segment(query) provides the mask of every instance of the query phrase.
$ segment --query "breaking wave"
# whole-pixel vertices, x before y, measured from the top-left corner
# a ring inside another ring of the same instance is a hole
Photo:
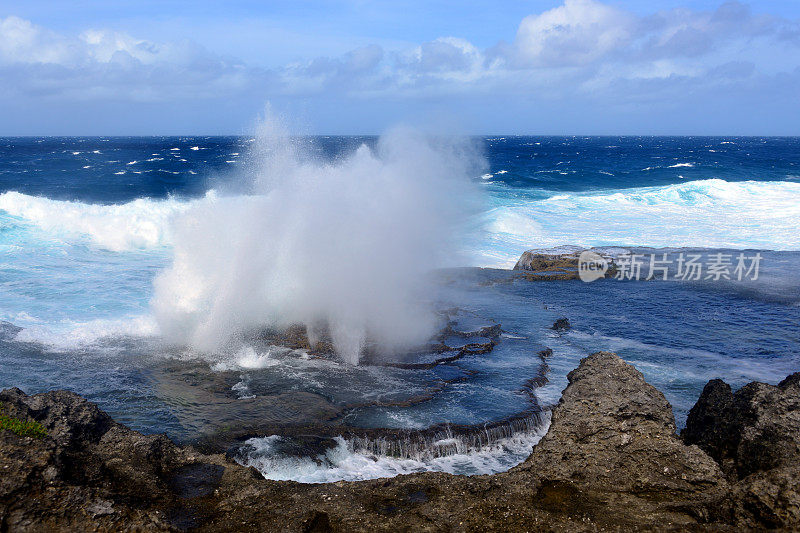
[[[49,199],[11,191],[0,194],[0,210],[58,238],[87,241],[100,248],[117,252],[155,248],[170,245],[172,239],[170,223],[174,216],[185,211],[202,200],[180,200],[173,198],[158,200],[142,198],[123,204],[102,205]],[[211,192],[206,197],[213,197],[215,193]]]
[[[549,410],[530,418],[464,435],[453,434],[446,429],[421,439],[404,439],[382,438],[377,439],[336,437],[328,449],[312,455],[292,453],[294,447],[291,438],[275,435],[247,440],[234,456],[240,464],[257,468],[265,478],[275,480],[292,480],[304,483],[325,483],[343,480],[352,481],[392,477],[397,475],[428,471],[467,475],[482,475],[506,471],[524,461],[549,428],[550,420]]]
[[[797,231],[797,222],[800,218],[800,184],[791,182],[761,182],[755,181],[729,182],[718,178],[670,185],[584,193],[561,194],[526,200],[505,197],[496,199],[496,206],[484,215],[485,239],[476,254],[484,264],[492,266],[511,266],[523,249],[549,247],[568,243],[587,247],[612,245],[665,247],[744,248],[778,250],[800,250],[800,235]]]

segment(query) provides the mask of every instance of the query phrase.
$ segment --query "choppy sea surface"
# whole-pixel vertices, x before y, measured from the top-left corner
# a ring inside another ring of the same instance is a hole
[[[568,372],[588,353],[611,349],[636,366],[672,402],[679,427],[708,379],[719,377],[738,387],[753,379],[773,383],[800,368],[800,138],[680,137],[501,137],[476,140],[488,165],[470,179],[481,192],[481,211],[473,215],[463,255],[467,269],[448,269],[433,275],[431,301],[438,309],[459,308],[453,324],[465,332],[500,323],[504,332],[493,350],[427,368],[353,365],[253,345],[223,363],[196,363],[190,351],[162,343],[150,307],[155,276],[172,262],[175,217],[227,191],[251,164],[253,139],[245,137],[154,137],[146,138],[0,138],[0,387],[17,386],[30,393],[66,387],[87,397],[136,430],[191,440],[226,422],[251,424],[260,419],[275,427],[324,415],[334,422],[351,427],[421,430],[444,424],[475,427],[542,411],[558,400]],[[530,426],[483,442],[438,435],[430,446],[449,451],[382,455],[380,446],[339,441],[313,458],[282,454],[278,436],[263,433],[250,442],[249,461],[271,478],[309,481],[369,478],[427,469],[471,474],[504,470],[524,459],[545,428]],[[762,256],[759,279],[751,280],[539,282],[515,279],[508,270],[524,250],[567,245],[637,247]],[[332,162],[376,139],[368,137],[315,137],[296,140],[318,159]],[[549,328],[558,317],[568,317],[574,329],[561,333]],[[554,351],[544,365],[537,353],[547,347]],[[529,380],[538,377],[533,400]]]

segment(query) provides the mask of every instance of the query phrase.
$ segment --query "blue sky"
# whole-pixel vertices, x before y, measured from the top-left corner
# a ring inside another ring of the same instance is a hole
[[[594,134],[800,134],[800,3],[794,0],[735,2],[692,0],[633,1],[595,0],[333,2],[329,1],[263,2],[146,1],[0,2],[0,135],[97,134],[190,134],[247,133],[267,101],[303,133],[377,133],[400,121],[454,125],[465,133]]]

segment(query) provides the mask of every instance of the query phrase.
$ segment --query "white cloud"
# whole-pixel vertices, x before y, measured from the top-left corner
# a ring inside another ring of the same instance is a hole
[[[162,101],[174,98],[218,96],[227,91],[238,91],[267,81],[269,76],[258,69],[249,68],[236,61],[220,57],[191,42],[165,43],[154,43],[132,37],[127,34],[105,30],[88,30],[75,37],[64,36],[35,25],[28,21],[13,16],[0,20],[0,91],[7,95],[21,93],[38,97],[57,97],[80,100],[99,98],[128,99],[135,101]]]
[[[515,48],[522,60],[537,66],[568,66],[584,64],[597,59],[627,44],[633,36],[636,24],[635,18],[628,13],[593,0],[566,0],[563,5],[540,14],[525,17],[520,24],[515,41]]]
[[[36,26],[30,22],[14,16],[11,16],[0,20],[0,64],[19,63],[66,64],[74,63],[79,54],[75,43],[55,33]]]
[[[771,16],[753,14],[745,4],[730,1],[711,11],[676,9],[640,16],[596,0],[565,0],[562,5],[521,20],[514,41],[482,51],[463,37],[441,37],[404,50],[386,50],[376,44],[360,47],[340,56],[311,58],[268,71],[216,54],[193,42],[152,42],[106,29],[89,29],[76,36],[62,35],[14,16],[0,20],[0,92],[6,96],[24,94],[35,97],[83,100],[102,98],[141,101],[166,101],[190,98],[236,98],[249,93],[264,98],[338,94],[358,98],[390,97],[407,98],[429,95],[466,94],[484,95],[523,94],[529,97],[564,98],[579,94],[619,99],[646,97],[656,82],[660,91],[716,86],[730,88],[731,80],[792,80],[800,63],[800,23]]]
[[[445,37],[421,44],[412,53],[412,58],[408,66],[415,68],[422,72],[437,72],[470,71],[480,68],[482,57],[481,52],[474,46],[466,40],[453,37]]]

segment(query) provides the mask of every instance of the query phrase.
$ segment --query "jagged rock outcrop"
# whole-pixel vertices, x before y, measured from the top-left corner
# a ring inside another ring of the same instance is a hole
[[[615,355],[601,352],[586,359],[568,375],[569,383],[553,415],[550,429],[525,463],[515,470],[531,472],[539,484],[533,505],[562,505],[565,513],[573,506],[591,518],[606,511],[607,505],[624,506],[628,511],[619,515],[619,526],[633,527],[638,523],[647,522],[660,525],[684,526],[705,518],[705,505],[724,491],[727,484],[717,464],[697,447],[684,445],[676,435],[672,409],[662,393],[645,382],[641,373]]]
[[[704,389],[697,403],[690,411],[682,436],[687,443],[697,445],[717,461],[731,482],[731,496],[717,512],[729,520],[755,527],[787,528],[800,526],[800,373],[794,373],[776,386],[757,382],[750,383],[733,394],[729,385],[718,379],[710,381]]]
[[[661,393],[645,382],[641,374],[611,353],[598,353],[586,358],[569,376],[569,384],[553,414],[550,430],[526,461],[509,472],[488,476],[464,477],[438,473],[424,473],[379,480],[312,485],[264,480],[256,470],[238,465],[222,455],[204,455],[189,447],[179,447],[163,436],[143,436],[113,421],[94,405],[72,393],[61,391],[29,396],[16,389],[2,391],[0,399],[6,415],[38,421],[49,435],[39,440],[0,430],[0,531],[173,531],[197,529],[207,531],[401,531],[616,530],[704,530],[798,526],[795,466],[781,462],[769,471],[749,474],[747,483],[729,481],[714,460],[697,446],[684,444],[676,434],[672,410]]]
[[[687,419],[687,426],[682,434],[687,443],[698,445],[716,460],[732,480],[741,479],[755,472],[762,471],[793,463],[800,463],[800,371],[786,378],[777,386],[756,382],[744,386],[734,394],[729,385],[718,379],[708,382],[697,403],[691,410]]]

